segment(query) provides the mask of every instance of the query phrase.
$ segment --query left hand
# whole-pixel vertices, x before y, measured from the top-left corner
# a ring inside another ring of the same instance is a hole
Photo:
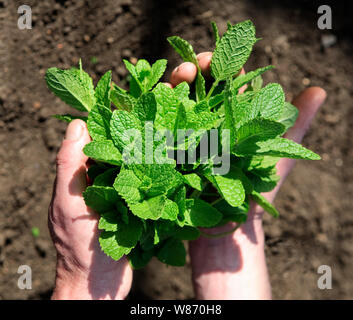
[[[57,156],[57,172],[52,199],[49,209],[48,225],[57,253],[57,261],[56,284],[52,299],[124,299],[130,290],[132,281],[132,271],[125,256],[118,261],[114,261],[103,253],[98,242],[99,232],[97,225],[99,216],[86,206],[82,194],[87,185],[87,167],[86,163],[88,159],[84,154],[82,150],[85,145],[91,141],[85,122],[78,120],[74,120],[68,126],[65,139]]]

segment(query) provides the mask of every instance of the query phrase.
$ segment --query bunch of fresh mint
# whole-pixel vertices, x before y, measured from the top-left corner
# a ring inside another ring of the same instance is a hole
[[[171,37],[167,39],[183,60],[194,63],[199,71],[191,93],[189,84],[183,82],[172,89],[159,81],[166,69],[167,60],[158,60],[151,66],[146,60],[140,59],[136,65],[123,61],[130,74],[130,88],[128,92],[112,82],[110,70],[102,77],[95,88],[89,75],[83,71],[81,63],[79,69],[61,70],[53,67],[46,72],[46,80],[49,88],[66,103],[80,111],[88,112],[88,116],[76,117],[71,115],[55,116],[68,122],[76,118],[86,121],[92,141],[84,147],[84,153],[96,162],[87,171],[92,183],[83,194],[86,204],[100,214],[99,228],[101,232],[99,240],[102,250],[116,261],[126,254],[133,268],[142,268],[154,256],[166,264],[180,266],[185,264],[186,251],[182,240],[195,240],[202,234],[207,237],[207,228],[223,225],[229,222],[245,223],[249,207],[249,201],[253,200],[276,218],[279,212],[260,194],[272,190],[278,181],[275,166],[280,157],[316,160],[320,158],[317,154],[282,136],[294,123],[297,117],[297,109],[285,100],[284,92],[279,84],[271,83],[263,87],[261,74],[273,67],[269,66],[244,74],[238,75],[257,41],[254,26],[250,20],[234,25],[229,24],[226,33],[220,38],[216,24],[212,24],[217,44],[211,61],[211,74],[214,80],[208,91],[192,46],[180,37]],[[238,90],[247,83],[247,88],[242,94]]]

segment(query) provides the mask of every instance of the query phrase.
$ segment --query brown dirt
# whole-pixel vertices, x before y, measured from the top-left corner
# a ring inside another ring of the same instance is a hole
[[[265,222],[268,263],[275,299],[322,299],[353,298],[353,216],[352,212],[353,178],[353,151],[352,146],[353,113],[352,94],[353,54],[351,14],[353,8],[349,1],[341,1],[333,6],[334,21],[332,33],[337,36],[337,43],[323,51],[321,47],[321,36],[328,31],[320,31],[316,26],[318,1],[239,1],[179,0],[163,1],[65,0],[25,1],[33,10],[33,30],[20,31],[17,27],[17,8],[24,2],[15,0],[0,0],[0,71],[2,80],[0,88],[0,299],[34,299],[49,298],[52,291],[55,271],[55,254],[47,229],[47,212],[54,175],[54,160],[65,130],[65,125],[50,117],[53,113],[66,113],[70,109],[48,92],[43,79],[44,71],[51,66],[65,68],[77,63],[81,56],[85,67],[96,79],[109,69],[113,70],[114,80],[124,85],[126,74],[121,58],[142,57],[152,60],[163,57],[170,59],[170,69],[180,62],[165,41],[166,36],[177,34],[191,41],[198,52],[211,49],[213,42],[209,23],[211,19],[219,23],[221,31],[225,31],[227,19],[234,23],[249,18],[253,20],[263,41],[259,42],[247,66],[248,70],[271,63],[278,68],[266,75],[265,80],[278,82],[283,85],[289,99],[308,85],[320,85],[328,91],[328,99],[303,143],[322,155],[323,160],[319,162],[299,162],[279,193],[276,203],[283,215],[276,221],[266,216]],[[193,297],[190,281],[190,268],[169,268],[154,260],[146,269],[136,272],[131,298],[182,299]],[[333,290],[319,290],[317,286],[317,267],[324,264],[331,266],[333,274]],[[18,267],[24,264],[31,266],[33,271],[33,290],[17,289]],[[31,227],[39,227],[41,233],[37,240],[31,236]],[[99,60],[96,64],[91,63],[92,56]]]

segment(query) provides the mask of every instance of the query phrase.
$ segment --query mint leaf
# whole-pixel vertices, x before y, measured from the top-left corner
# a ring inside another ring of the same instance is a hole
[[[237,144],[245,143],[249,140],[255,141],[256,140],[264,140],[271,139],[283,134],[286,128],[281,124],[277,122],[260,118],[256,118],[258,119],[251,120],[242,125],[236,132],[237,140]]]
[[[136,103],[136,99],[130,95],[123,89],[119,87],[115,84],[113,84],[113,88],[110,93],[110,98],[114,104],[118,109],[130,111],[132,110],[135,103]]]
[[[244,202],[245,198],[245,188],[242,181],[243,177],[240,169],[235,167],[231,167],[229,173],[225,175],[220,176],[222,175],[206,176],[218,190],[222,196],[231,206],[236,207],[240,206]]]
[[[201,70],[198,63],[197,57],[191,44],[185,40],[177,36],[173,36],[166,39],[169,40],[168,41],[175,50],[182,58],[185,62],[189,62],[194,63],[198,70],[196,80],[196,97],[197,101],[203,100],[206,96],[205,85],[205,81],[201,73]]]
[[[253,114],[260,113],[261,117],[269,119],[278,119],[283,111],[285,100],[285,96],[282,88],[279,84],[271,83],[265,87],[257,94],[252,102],[252,109],[256,111]]]
[[[161,218],[164,219],[172,221],[174,221],[176,220],[179,213],[179,209],[177,203],[169,199],[166,199],[166,201],[162,214]]]
[[[96,102],[94,94],[94,89],[92,80],[89,75],[82,70],[79,70],[75,68],[72,68],[68,70],[63,70],[56,68],[49,68],[46,73],[45,78],[48,88],[57,96],[63,101],[74,108],[80,111],[90,111]]]
[[[150,90],[160,79],[163,75],[166,69],[167,64],[167,60],[163,59],[159,59],[161,60],[158,60],[152,65],[151,74],[148,80],[148,84],[146,87],[147,90]]]
[[[111,211],[102,214],[100,219],[99,222],[98,229],[108,231],[112,231],[114,232],[118,230],[118,225],[119,221],[118,216],[119,213],[116,211]]]
[[[291,104],[287,102],[285,102],[284,107],[282,112],[277,120],[278,122],[282,123],[285,127],[286,131],[287,130],[294,125],[299,113],[298,109],[294,106]]]
[[[198,228],[188,226],[184,226],[184,227],[176,229],[175,234],[174,232],[174,237],[181,240],[195,240],[199,238],[200,234],[200,232]]]
[[[249,72],[243,75],[240,75],[233,80],[233,90],[237,91],[242,87],[267,71],[272,69],[275,67],[271,65],[266,67],[265,67],[257,69],[257,70]]]
[[[112,187],[119,171],[119,169],[117,168],[111,168],[98,175],[94,178],[94,182],[93,185],[95,186],[99,186]]]
[[[134,138],[138,138],[137,134],[141,129],[140,121],[133,114],[126,111],[120,110],[115,110],[112,115],[110,123],[110,131],[111,137],[114,143],[121,153],[125,148],[131,144],[131,133]]]
[[[217,46],[220,40],[220,38],[218,28],[216,23],[212,21],[211,24],[214,37],[216,45]]]
[[[173,238],[166,241],[158,252],[157,254],[157,258],[162,262],[169,265],[176,266],[184,266],[186,262],[186,251],[184,246],[181,240],[175,239],[174,240]]]
[[[139,189],[142,183],[141,182],[136,176],[132,170],[128,170],[123,167],[121,170],[114,183],[114,187],[115,189],[121,197],[127,201],[127,203],[132,204],[136,203],[142,200],[142,195]]]
[[[133,214],[143,219],[147,219],[156,220],[160,218],[162,216],[164,208],[166,204],[166,197],[163,195],[159,196],[157,196],[143,201],[140,203],[133,204],[129,205],[130,208]]]
[[[147,92],[149,93],[142,94],[137,101],[133,108],[133,114],[140,120],[142,124],[147,121],[154,121],[155,119],[157,109],[155,95],[151,92]]]
[[[255,36],[255,28],[251,21],[242,22],[231,27],[223,36],[216,47],[212,57],[211,66],[211,75],[218,81],[225,80],[228,78],[233,76],[239,72],[247,60],[257,39]]]
[[[87,156],[95,160],[100,161],[114,165],[120,166],[122,163],[122,158],[121,154],[118,149],[114,146],[114,143],[110,140],[107,140],[103,141],[93,141],[89,143],[85,146],[83,150],[86,156]]]
[[[279,213],[275,207],[270,203],[260,194],[254,191],[252,194],[252,196],[253,200],[261,206],[265,211],[269,213],[274,217],[276,218],[279,217]]]
[[[211,227],[216,225],[222,218],[222,214],[216,209],[206,202],[200,199],[194,199],[194,204],[189,211],[185,211],[185,218],[189,225],[197,227]]]
[[[239,156],[266,155],[270,156],[296,159],[319,160],[321,159],[320,156],[313,152],[294,142],[294,141],[283,138],[276,138],[263,141],[257,141],[253,142],[249,141],[247,143],[241,144],[235,147],[235,154]]]
[[[102,105],[96,104],[92,109],[89,114],[87,122],[87,126],[91,137],[95,140],[100,141],[111,140],[110,129],[110,122],[112,114],[111,110]]]
[[[64,114],[66,115],[53,115],[53,117],[62,121],[69,123],[74,120],[77,119],[79,119],[83,121],[87,122],[87,117],[81,116],[76,116],[68,114]]]
[[[110,100],[110,95],[111,85],[112,75],[111,71],[106,72],[99,81],[96,87],[95,92],[96,103],[99,104],[103,105],[108,108],[110,109],[111,105]]]
[[[92,186],[88,186],[83,193],[83,195],[86,205],[101,214],[116,209],[116,205],[120,200],[118,193],[112,187]]]
[[[125,255],[126,255],[130,252],[132,248],[126,247],[119,245],[119,243],[117,239],[117,232],[104,231],[100,234],[99,239],[99,241],[101,248],[105,254],[106,254],[116,261],[120,259]]]
[[[196,173],[193,173],[189,174],[183,175],[183,178],[185,182],[193,188],[197,190],[202,191],[202,180]]]
[[[140,269],[146,266],[153,256],[154,254],[154,250],[145,251],[143,250],[139,247],[135,247],[128,255],[128,259],[129,261],[131,266],[135,269]]]

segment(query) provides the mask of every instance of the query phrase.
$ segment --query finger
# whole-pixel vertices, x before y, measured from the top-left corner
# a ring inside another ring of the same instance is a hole
[[[184,81],[191,83],[194,81],[197,73],[197,69],[195,65],[193,63],[189,62],[184,62],[173,71],[170,80],[171,85],[174,87],[180,83]]]
[[[83,201],[82,197],[82,193],[85,189],[87,184],[86,173],[86,163],[88,159],[84,154],[82,150],[85,145],[91,140],[85,123],[81,120],[74,120],[69,125],[66,131],[66,135],[61,147],[57,156],[57,173],[55,191],[56,197],[58,197],[60,203],[66,203],[70,202],[70,205]]]
[[[298,143],[300,143],[308,129],[312,120],[319,109],[324,102],[326,98],[326,92],[322,88],[316,87],[311,87],[302,92],[298,97],[293,100],[293,104],[298,108],[299,114],[296,122],[294,126],[286,132],[285,138],[290,139]],[[266,194],[266,197],[271,201],[273,200],[278,190],[293,167],[295,163],[295,159],[282,158],[277,165],[277,173],[281,178],[275,189],[269,193]]]
[[[247,88],[248,87],[246,83],[245,85],[240,88],[239,90],[239,94],[245,93],[244,92]],[[245,70],[246,69],[242,68],[239,74],[239,75],[243,75],[245,74]]]
[[[168,82],[167,82],[162,83],[170,88],[173,88],[172,84]]]
[[[212,52],[203,52],[197,55],[198,64],[202,72],[205,76],[210,76],[210,68],[212,57]]]

